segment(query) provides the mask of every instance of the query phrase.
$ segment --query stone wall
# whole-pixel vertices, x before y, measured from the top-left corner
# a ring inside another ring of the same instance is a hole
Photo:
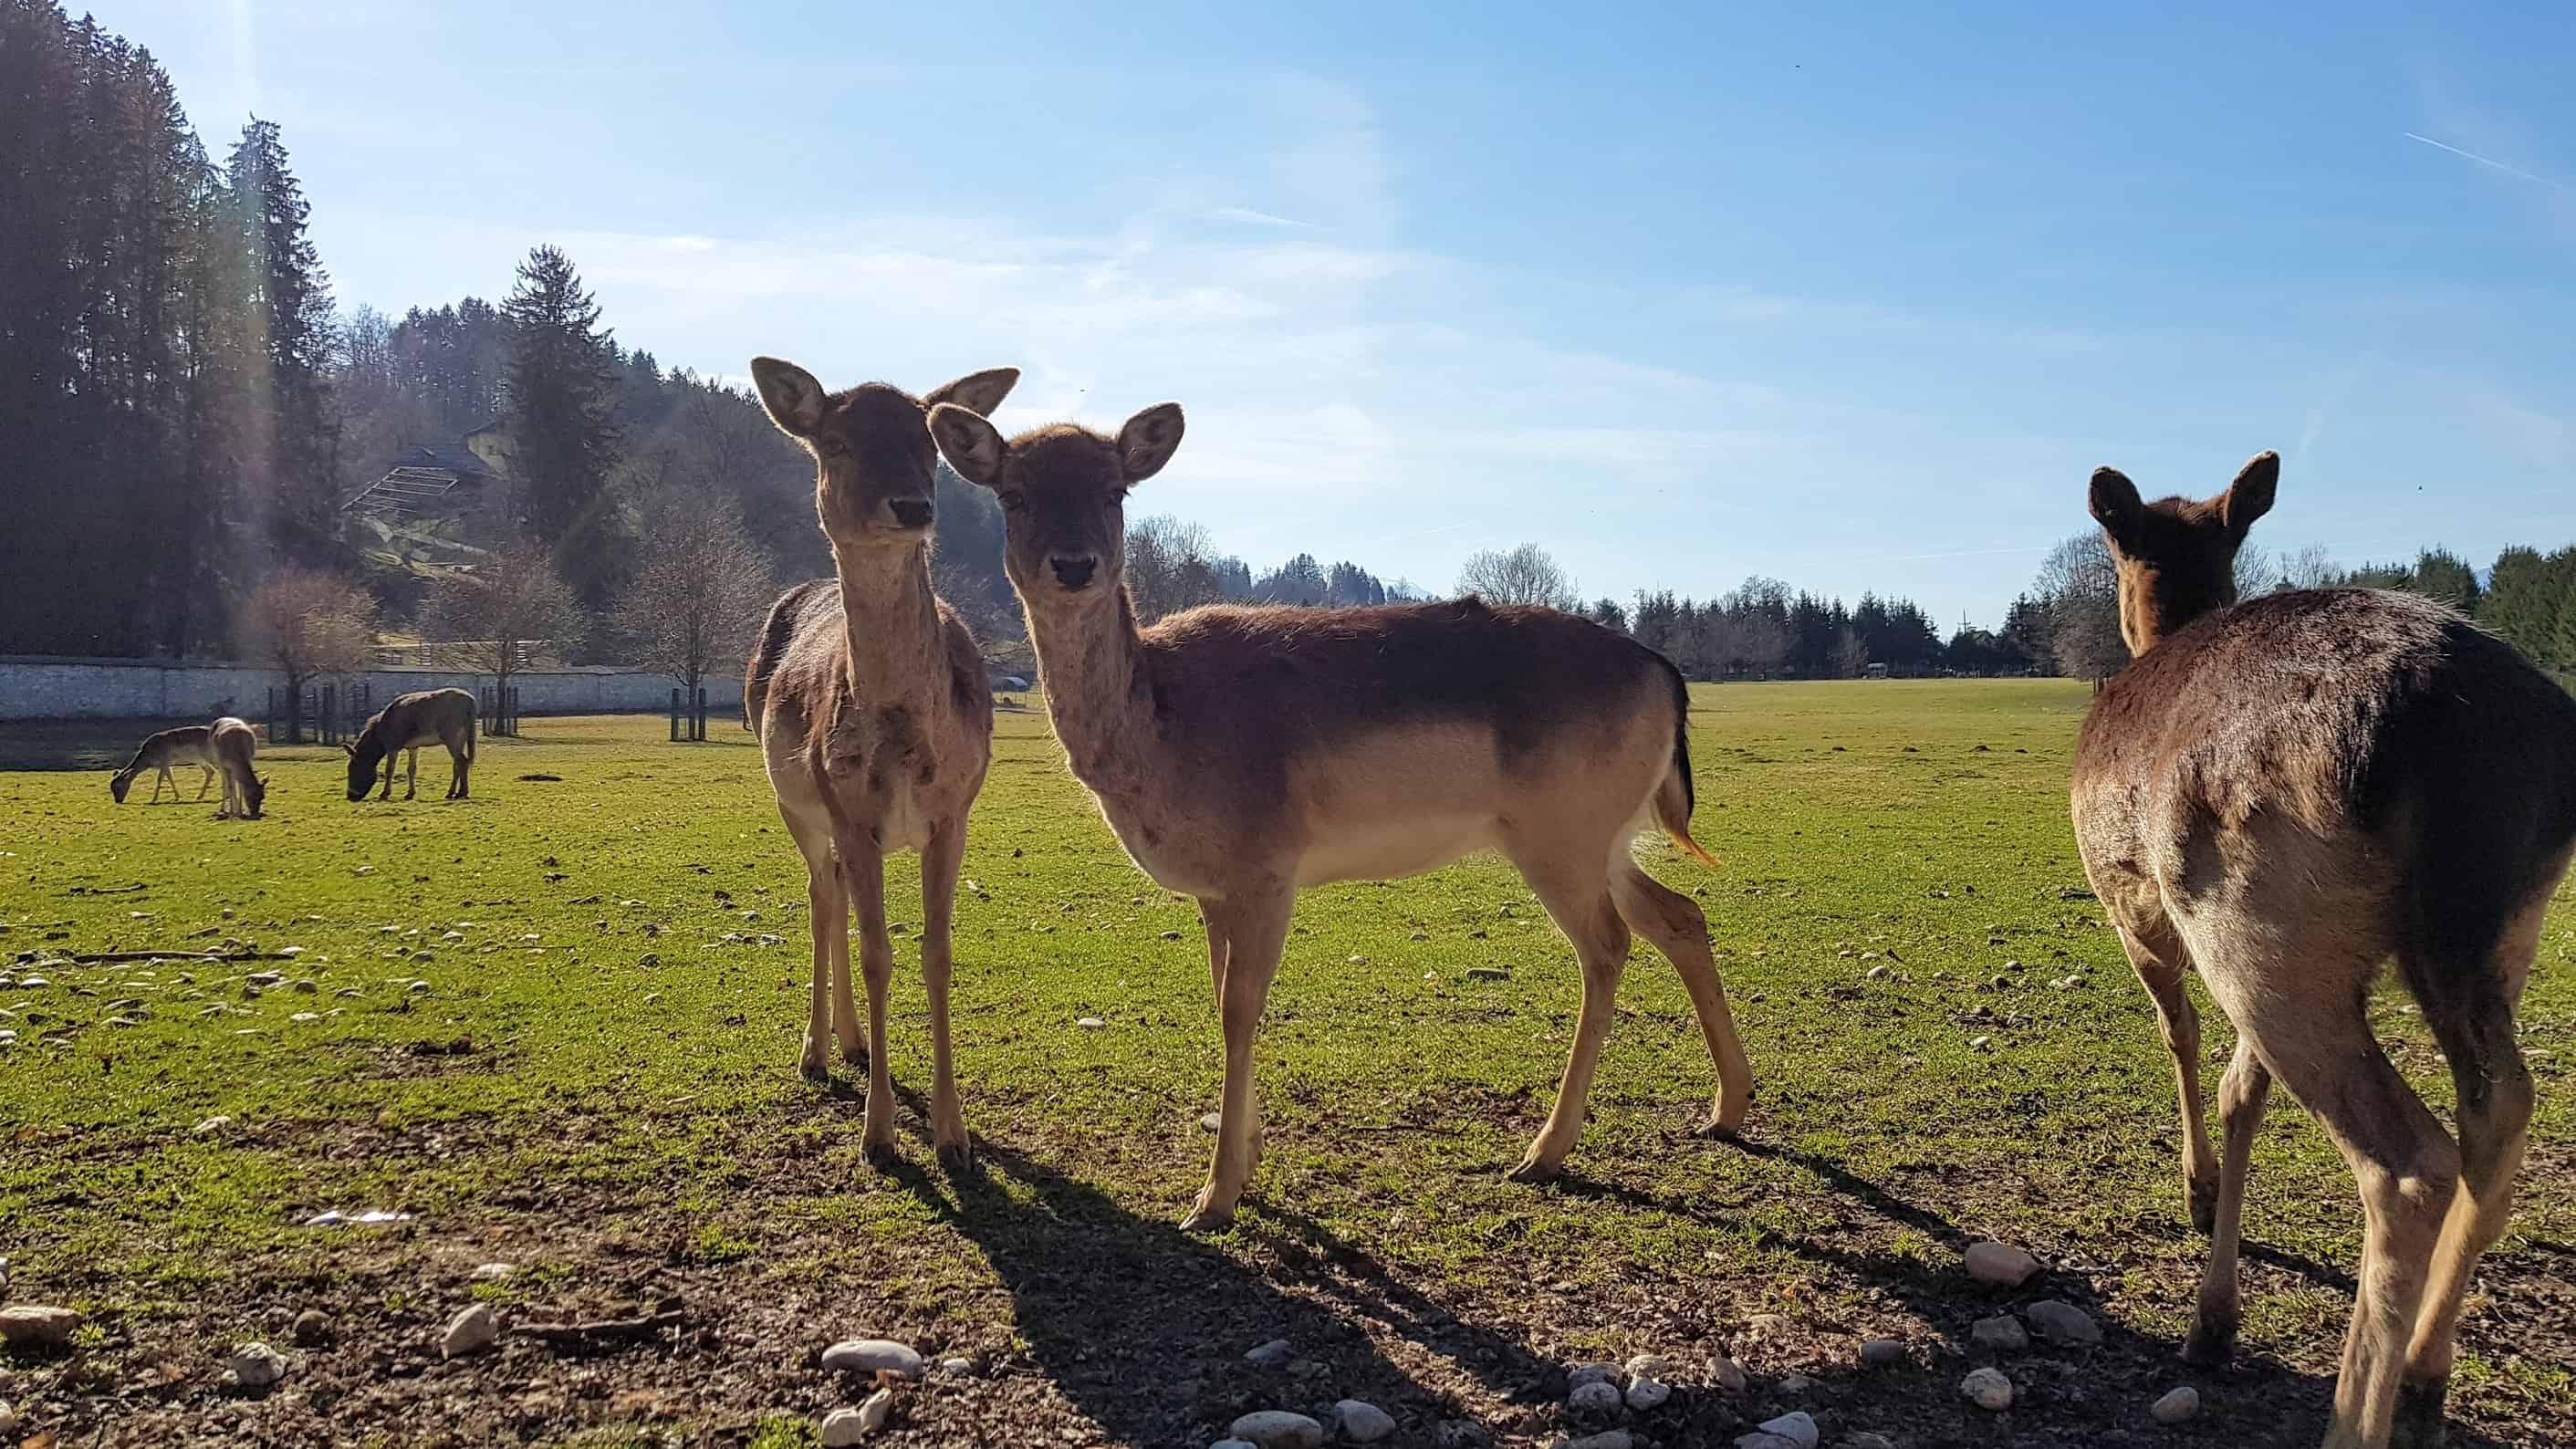
[[[88,719],[205,720],[227,712],[258,722],[265,718],[269,688],[284,681],[276,671],[234,663],[0,656],[0,720]],[[666,675],[607,669],[530,670],[514,677],[523,716],[666,712],[673,683]],[[375,709],[404,692],[453,686],[479,691],[492,684],[489,675],[429,669],[380,669],[331,681],[343,688],[352,680],[364,680]],[[706,682],[710,720],[740,716],[742,679],[731,670]]]

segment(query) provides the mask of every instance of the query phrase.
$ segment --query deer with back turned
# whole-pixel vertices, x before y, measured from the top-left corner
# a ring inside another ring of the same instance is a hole
[[[2083,726],[2072,785],[2074,825],[2088,876],[2156,1007],[2176,1065],[2191,1216],[2213,1238],[2185,1356],[2204,1363],[2224,1358],[2237,1328],[2240,1218],[2251,1148],[2275,1079],[2320,1119],[2355,1173],[2366,1218],[2362,1260],[2326,1444],[2331,1449],[2438,1444],[2462,1297],[2479,1256],[2503,1233],[2533,1109],[2533,1082],[2516,1045],[2515,1008],[2533,965],[2545,912],[2576,843],[2576,702],[2506,645],[2439,603],[2362,589],[2300,590],[2237,602],[2232,566],[2250,528],[2273,504],[2280,462],[2265,452],[2215,499],[2146,501],[2116,469],[2093,474],[2089,502],[2117,563],[2121,626],[2136,659],[2101,690]],[[2456,1142],[2394,1068],[2367,1022],[2369,991],[2390,959],[2444,1053],[2458,1094]],[[2201,1119],[2198,1025],[2184,977],[2195,969],[2239,1036],[2219,1091],[2221,1142],[2214,1152]]]
[[[1205,926],[1225,1056],[1219,1139],[1208,1179],[1185,1225],[1208,1230],[1229,1222],[1262,1150],[1251,1051],[1299,890],[1326,882],[1416,875],[1481,849],[1503,851],[1574,946],[1584,979],[1576,1036],[1552,1112],[1512,1176],[1527,1181],[1555,1176],[1578,1135],[1633,931],[1650,939],[1680,970],[1720,1081],[1706,1128],[1731,1133],[1743,1120],[1753,1091],[1697,905],[1648,876],[1629,852],[1632,838],[1651,825],[1694,854],[1685,684],[1670,662],[1623,635],[1548,608],[1489,607],[1477,600],[1363,609],[1202,607],[1140,630],[1123,578],[1125,495],[1171,459],[1184,430],[1177,404],[1141,411],[1113,437],[1062,424],[1005,440],[984,418],[957,406],[932,409],[931,429],[960,475],[996,492],[1005,514],[1005,569],[1024,605],[1056,732],[1070,764],[1135,862],[1163,887],[1196,898]]]
[[[953,1075],[948,1016],[953,902],[963,860],[967,817],[988,769],[993,706],[983,660],[967,627],[934,592],[929,569],[937,455],[924,420],[932,405],[980,415],[999,405],[1019,376],[1008,367],[974,374],[918,398],[877,382],[830,394],[801,366],[763,356],[750,365],[756,389],[773,422],[815,458],[817,514],[835,560],[836,577],[797,586],[774,604],[745,678],[746,720],[756,727],[779,811],[807,867],[813,974],[800,1068],[808,1079],[828,1079],[831,1042],[868,1071],[863,1141],[869,1156],[882,1159],[894,1151],[894,1098],[886,1045],[886,1015],[893,963],[884,889],[885,857],[903,849],[920,853],[923,920],[920,947],[933,1041],[932,1141],[942,1161],[961,1166],[972,1152]],[[869,1017],[863,1046],[850,980],[846,923],[855,904]]]

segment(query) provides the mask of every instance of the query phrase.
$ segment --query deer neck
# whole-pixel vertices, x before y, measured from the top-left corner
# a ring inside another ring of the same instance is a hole
[[[844,628],[847,681],[855,698],[876,705],[898,702],[935,703],[949,697],[941,686],[945,648],[926,542],[903,548],[834,546]]]
[[[1096,792],[1116,788],[1117,782],[1141,768],[1155,737],[1141,636],[1128,594],[1122,585],[1111,598],[1078,608],[1041,613],[1024,605],[1054,728],[1075,775]]]

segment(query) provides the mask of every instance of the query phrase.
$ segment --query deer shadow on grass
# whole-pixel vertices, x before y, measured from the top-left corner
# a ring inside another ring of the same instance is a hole
[[[1334,1402],[1348,1397],[1374,1403],[1397,1420],[1399,1443],[1429,1443],[1443,1421],[1489,1417],[1432,1381],[1449,1375],[1400,1366],[1379,1345],[1387,1337],[1403,1339],[1499,1396],[1531,1407],[1563,1398],[1565,1373],[1518,1341],[1454,1314],[1309,1218],[1248,1201],[1229,1239],[1184,1234],[1175,1222],[1133,1213],[1109,1195],[1005,1144],[979,1137],[973,1167],[942,1172],[908,1158],[880,1168],[889,1183],[918,1197],[943,1224],[977,1245],[1013,1299],[1016,1329],[1036,1367],[1114,1442],[1152,1445],[1209,1443],[1244,1412],[1274,1408],[1306,1413],[1332,1429]],[[1281,1364],[1251,1365],[1246,1351],[1283,1338],[1292,1348]],[[1239,1260],[1246,1247],[1278,1265],[1268,1273]]]
[[[2195,1428],[2239,1444],[2311,1449],[2324,1434],[2334,1391],[2334,1373],[2310,1373],[2240,1345],[2231,1361],[2215,1369],[2185,1364],[2179,1338],[2134,1330],[2108,1316],[2086,1275],[2045,1271],[2013,1291],[1976,1284],[1959,1267],[1838,1240],[1834,1226],[1771,1240],[1871,1299],[1901,1308],[1881,1323],[1850,1312],[1820,1332],[1837,1364],[1799,1367],[1850,1429],[1906,1430],[1897,1442],[1925,1445],[1998,1443],[1995,1417],[1966,1406],[1955,1386],[1971,1366],[1993,1365],[2013,1379],[2018,1395],[2012,1418],[2039,1433],[2011,1435],[2014,1444],[2168,1445],[2174,1432],[2150,1421],[2147,1405],[2177,1385],[2194,1385],[2205,1404]],[[1734,1144],[1747,1155],[1811,1172],[1838,1199],[1960,1255],[1975,1238],[1942,1212],[1817,1154],[1744,1138]],[[2082,1307],[2103,1331],[2100,1344],[2075,1348],[2032,1341],[2026,1350],[1998,1353],[1974,1343],[1974,1323],[2052,1298]],[[1726,1210],[1704,1200],[1568,1172],[1552,1190],[1718,1225]],[[2341,1292],[2352,1291],[2352,1275],[2248,1241],[2242,1255]],[[1880,1336],[1910,1339],[1906,1364],[1896,1369],[1865,1369],[1856,1364],[1857,1341]],[[2509,1449],[2509,1443],[2460,1427],[2455,1413],[2447,1442],[2455,1449]],[[2187,1303],[2198,1283],[2197,1264],[2170,1287]]]

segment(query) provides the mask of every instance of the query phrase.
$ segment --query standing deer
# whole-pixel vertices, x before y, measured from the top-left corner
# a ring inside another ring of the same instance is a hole
[[[175,797],[178,790],[171,773],[172,766],[194,765],[204,771],[195,801],[201,802],[220,774],[213,748],[211,725],[193,725],[158,732],[147,737],[128,764],[111,776],[111,794],[118,805],[124,803],[133,782],[146,770],[156,771],[154,791],[148,804],[158,804],[166,784]]]
[[[242,719],[228,716],[215,720],[210,728],[211,748],[225,783],[224,803],[216,818],[261,819],[268,778],[254,774],[253,763],[256,752],[256,732]]]
[[[906,848],[920,853],[923,914],[921,957],[933,1038],[932,1139],[942,1161],[962,1166],[972,1154],[952,1073],[948,1014],[952,913],[969,811],[988,770],[993,704],[982,658],[968,629],[934,593],[929,564],[937,455],[924,420],[933,405],[975,417],[999,405],[1019,376],[1009,367],[972,374],[919,398],[876,382],[828,395],[810,372],[766,356],[752,361],[752,378],[769,417],[817,460],[817,512],[834,557],[837,579],[812,581],[787,592],[772,609],[745,682],[746,719],[759,730],[765,765],[782,817],[806,864],[814,966],[801,1070],[808,1079],[827,1080],[829,1043],[836,1031],[845,1060],[868,1067],[863,1145],[878,1160],[894,1152],[894,1099],[885,1037],[893,965],[884,890],[884,856]],[[863,1048],[850,980],[846,928],[853,901],[859,917],[869,1031]]]
[[[180,727],[148,736],[128,765],[111,776],[111,794],[122,804],[135,780],[146,770],[157,770],[151,803],[158,804],[165,782],[177,793],[170,766],[194,764],[205,772],[195,801],[201,802],[218,777],[224,782],[224,794],[218,817],[260,818],[267,780],[252,773],[257,735],[243,720],[228,716],[207,725]]]
[[[407,752],[406,801],[416,797],[419,750],[426,745],[443,743],[451,758],[451,783],[444,799],[468,799],[478,719],[478,703],[473,692],[458,687],[403,693],[367,721],[356,741],[342,746],[348,755],[347,799],[360,802],[375,785],[380,761],[382,768],[382,800],[389,800],[397,755]]]
[[[1547,608],[1490,608],[1477,601],[1356,609],[1202,607],[1140,631],[1123,580],[1124,496],[1172,458],[1184,431],[1177,404],[1141,411],[1112,438],[1067,424],[1004,439],[987,421],[960,407],[933,408],[930,429],[960,474],[996,492],[1005,511],[1007,572],[1024,605],[1058,739],[1132,859],[1163,887],[1196,897],[1205,927],[1225,1050],[1219,1137],[1209,1178],[1184,1226],[1205,1230],[1227,1225],[1262,1151],[1251,1051],[1299,889],[1325,882],[1420,874],[1482,848],[1504,851],[1579,954],[1584,980],[1576,1036],[1552,1113],[1512,1176],[1523,1181],[1553,1177],[1578,1136],[1633,928],[1673,960],[1692,999],[1720,1084],[1706,1130],[1731,1133],[1745,1118],[1753,1087],[1696,904],[1649,877],[1630,855],[1630,840],[1651,823],[1706,861],[1687,829],[1693,806],[1684,682],[1669,661],[1620,634]]]
[[[2118,566],[2121,628],[2137,659],[2100,692],[2083,726],[2072,784],[2073,820],[2087,874],[2155,1004],[2177,1068],[2191,1216],[2213,1239],[2185,1357],[2210,1363],[2226,1356],[2238,1324],[2237,1241],[2249,1153],[2275,1077],[2325,1125],[2356,1175],[2366,1217],[2362,1264],[2326,1446],[2437,1445],[2462,1296],[2479,1256],[2504,1230],[2533,1105],[2532,1081],[2515,1043],[2515,1008],[2533,962],[2546,907],[2576,843],[2576,702],[2505,645],[2437,603],[2352,588],[2290,592],[2237,603],[2232,565],[2250,527],[2274,502],[2279,459],[2265,452],[2214,500],[2143,502],[2129,479],[2107,467],[2092,475],[2089,500]],[[2458,1097],[2456,1145],[2390,1062],[2366,1021],[2367,994],[2390,957],[2449,1061]],[[2219,1092],[2223,1150],[2214,1157],[2201,1119],[2197,1023],[2183,977],[2195,968],[2239,1035]]]

